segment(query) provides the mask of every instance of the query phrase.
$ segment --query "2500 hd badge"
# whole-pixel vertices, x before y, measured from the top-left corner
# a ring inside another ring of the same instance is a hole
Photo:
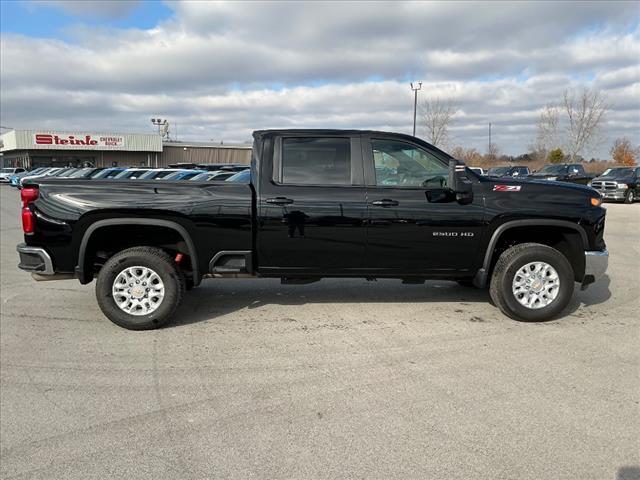
[[[447,232],[435,231],[431,234],[434,236],[441,237],[474,237],[474,232],[459,232],[451,231]]]

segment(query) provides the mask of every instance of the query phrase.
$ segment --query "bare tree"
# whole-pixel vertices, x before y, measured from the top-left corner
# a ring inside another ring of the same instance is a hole
[[[577,98],[573,93],[566,90],[564,94],[564,106],[568,119],[567,131],[568,135],[568,152],[572,161],[575,161],[576,156],[582,152],[586,146],[590,145],[596,138],[607,108],[604,98],[598,90],[590,90],[585,88]]]
[[[534,150],[540,152],[544,152],[545,156],[550,151],[559,147],[560,143],[559,126],[560,114],[560,110],[558,106],[553,104],[547,104],[544,108],[539,117],[537,124],[537,131],[536,142]]]
[[[492,142],[488,147],[486,157],[487,161],[492,162],[496,161],[500,155],[500,149],[496,143]]]
[[[444,100],[437,97],[423,101],[422,109],[423,123],[426,129],[426,134],[427,140],[433,145],[437,147],[443,147],[447,145],[449,137],[449,127],[457,110],[454,100],[448,99]]]

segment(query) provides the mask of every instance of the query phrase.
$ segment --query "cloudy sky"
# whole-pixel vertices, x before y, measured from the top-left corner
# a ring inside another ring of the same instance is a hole
[[[408,82],[423,81],[420,98],[454,98],[459,110],[453,123],[451,144],[486,151],[488,123],[493,123],[493,139],[506,154],[524,153],[535,137],[535,122],[543,105],[560,100],[565,88],[599,88],[606,97],[609,108],[600,144],[584,154],[606,158],[611,142],[620,135],[640,144],[640,2],[426,2],[418,3],[242,2],[54,1],[0,2],[1,36],[0,123],[7,127],[152,132],[151,117],[162,116],[177,125],[180,140],[247,141],[253,129],[288,127],[371,128],[411,133],[414,98]]]

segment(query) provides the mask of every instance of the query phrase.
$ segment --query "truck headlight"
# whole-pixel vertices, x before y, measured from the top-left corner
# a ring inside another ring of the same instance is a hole
[[[617,188],[622,189],[627,189],[628,187],[628,185],[623,183],[617,183]]]
[[[592,183],[590,180],[587,185],[587,186],[592,187]]]
[[[546,180],[553,181],[557,180],[557,177],[547,177]]]

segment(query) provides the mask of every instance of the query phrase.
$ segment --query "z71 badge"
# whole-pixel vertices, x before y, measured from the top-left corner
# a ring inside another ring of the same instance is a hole
[[[522,189],[520,185],[495,185],[494,184],[493,191],[504,192],[518,192]]]

